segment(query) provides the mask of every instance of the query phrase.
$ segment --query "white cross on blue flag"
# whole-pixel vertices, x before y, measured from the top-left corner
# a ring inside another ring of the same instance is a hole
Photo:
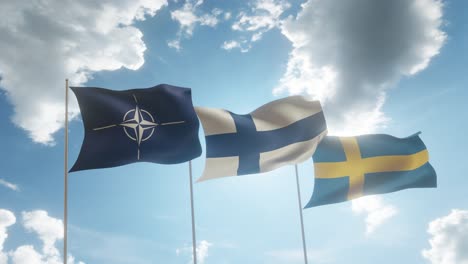
[[[223,177],[258,173],[271,171],[285,165],[300,163],[311,157],[320,141],[327,134],[327,127],[320,103],[316,101],[309,101],[301,96],[292,96],[271,102],[262,106],[249,114],[240,115],[221,109],[197,107],[195,109],[204,129],[206,140],[206,161],[204,173],[198,181]]]

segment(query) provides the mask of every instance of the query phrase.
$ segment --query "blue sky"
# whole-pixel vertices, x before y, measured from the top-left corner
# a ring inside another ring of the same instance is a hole
[[[438,188],[406,190],[345,203],[303,210],[309,263],[395,263],[468,264],[468,198],[466,194],[468,164],[463,160],[466,144],[463,117],[467,112],[468,28],[468,3],[461,1],[413,0],[387,1],[353,0],[345,3],[337,0],[288,1],[284,0],[217,1],[57,1],[28,3],[0,2],[0,114],[2,146],[0,153],[0,264],[60,264],[62,242],[61,221],[63,214],[63,106],[64,78],[70,78],[72,85],[108,87],[116,90],[149,87],[162,83],[192,88],[193,103],[198,106],[224,108],[240,114],[247,113],[269,101],[293,94],[303,94],[322,101],[331,134],[385,133],[403,137],[419,131],[429,151],[431,162],[438,174]],[[71,173],[69,184],[69,247],[75,262],[107,264],[191,263],[191,236],[188,163],[178,165],[134,164],[122,167]],[[288,166],[269,173],[208,181],[194,185],[196,228],[201,264],[248,263],[290,264],[303,262],[294,167]],[[72,94],[70,117],[70,167],[78,154],[83,137],[83,130],[75,99]],[[303,205],[313,192],[313,164],[310,160],[299,165]],[[204,153],[194,161],[194,179],[200,177],[204,166]],[[204,149],[203,131],[199,131]]]

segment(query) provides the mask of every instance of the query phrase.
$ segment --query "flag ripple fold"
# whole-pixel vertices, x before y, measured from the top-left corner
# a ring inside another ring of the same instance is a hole
[[[313,156],[315,176],[314,192],[306,208],[351,200],[366,195],[388,193],[410,188],[432,188],[437,186],[436,172],[429,162],[429,154],[418,133],[405,138],[400,138],[384,134],[374,134],[349,137],[343,137],[327,136],[322,140]]]
[[[173,86],[165,84],[161,84],[150,88],[123,90],[119,91],[93,87],[71,87],[78,100],[84,126],[84,140],[77,160],[70,171],[114,167],[136,162],[150,162],[164,164],[172,164],[184,162],[199,156],[202,152],[198,136],[199,124],[191,99],[191,89]]]
[[[239,115],[223,109],[199,107],[195,108],[204,130],[206,142],[206,160],[205,167],[202,177],[197,181],[202,181],[217,178],[267,172],[286,165],[300,163],[310,158],[313,154],[317,145],[327,133],[327,127],[320,103],[316,101],[310,101],[301,96],[291,96],[268,103],[248,114]]]

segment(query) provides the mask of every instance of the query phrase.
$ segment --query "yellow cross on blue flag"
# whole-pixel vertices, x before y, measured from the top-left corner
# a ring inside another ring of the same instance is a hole
[[[409,188],[429,188],[437,186],[436,174],[429,162],[429,154],[418,133],[406,138],[399,138],[383,134],[366,135],[351,137],[342,137],[328,136],[322,140],[313,156],[315,173],[315,182],[313,195],[305,208],[347,201],[367,195],[387,193]]]

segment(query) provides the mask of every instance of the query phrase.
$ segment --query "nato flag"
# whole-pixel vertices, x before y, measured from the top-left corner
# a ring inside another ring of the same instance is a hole
[[[151,88],[117,91],[92,87],[70,87],[77,97],[84,125],[85,134],[80,153],[70,172],[89,169],[104,168],[119,166],[135,162],[149,162],[165,164],[172,164],[184,162],[198,157],[201,153],[201,148],[198,136],[199,123],[192,104],[191,89],[162,84]]]

